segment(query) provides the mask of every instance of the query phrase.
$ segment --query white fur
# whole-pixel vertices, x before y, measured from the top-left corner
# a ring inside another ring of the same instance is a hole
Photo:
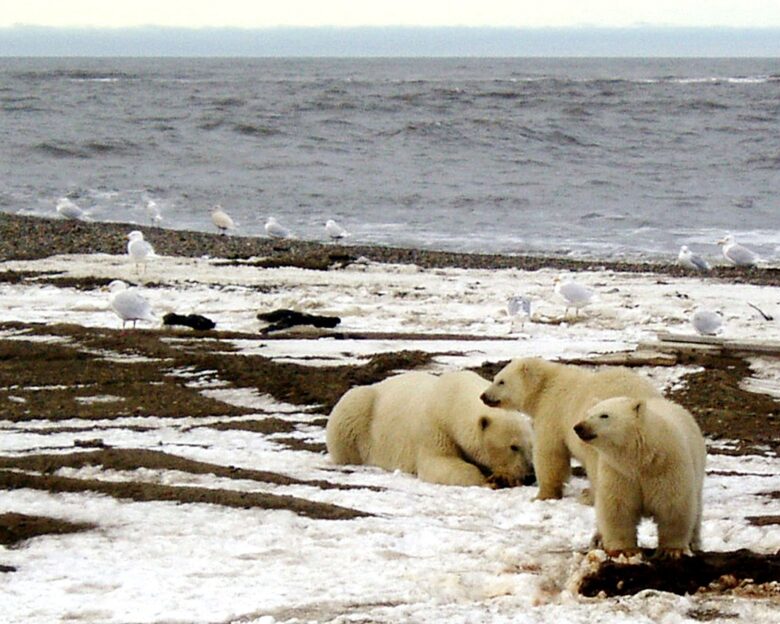
[[[490,383],[471,371],[458,371],[437,376],[422,372],[403,373],[369,386],[356,387],[346,392],[332,410],[327,426],[327,447],[333,461],[340,464],[371,464],[390,470],[401,469],[429,482],[456,485],[489,485],[501,479],[514,486],[532,473],[532,431],[527,419],[519,414],[485,406],[478,397]]]
[[[599,533],[606,551],[629,551],[637,549],[637,525],[642,517],[652,517],[658,525],[658,547],[661,554],[678,555],[685,551],[699,549],[702,511],[702,493],[706,455],[706,446],[699,427],[689,412],[679,405],[662,398],[642,399],[619,397],[603,401],[588,410],[586,416],[575,428],[598,453],[598,484],[596,488],[596,514]]]
[[[573,431],[573,426],[581,420],[588,407],[605,398],[624,395],[641,397],[660,396],[659,391],[646,379],[624,368],[607,368],[597,371],[578,366],[560,364],[537,358],[525,358],[511,361],[495,376],[493,382],[482,395],[483,401],[496,407],[518,410],[531,416],[535,433],[534,452],[534,465],[539,486],[538,500],[562,498],[563,486],[570,474],[570,463],[573,455],[584,467],[593,486],[597,478],[597,459],[595,451],[581,441]]]

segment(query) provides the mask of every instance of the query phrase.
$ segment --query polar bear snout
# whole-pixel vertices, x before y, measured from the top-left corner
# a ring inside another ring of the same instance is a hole
[[[499,407],[501,402],[500,400],[492,397],[487,394],[487,390],[480,395],[481,401],[486,405],[492,407]]]
[[[582,440],[586,442],[593,440],[597,437],[595,432],[584,422],[580,422],[573,428],[578,437]]]

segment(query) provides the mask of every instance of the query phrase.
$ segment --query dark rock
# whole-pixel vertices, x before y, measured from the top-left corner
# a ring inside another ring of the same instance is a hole
[[[300,325],[310,325],[319,328],[334,328],[341,322],[339,317],[315,315],[309,314],[287,309],[279,309],[266,313],[258,313],[257,319],[268,322],[269,326],[263,329],[261,333],[265,334],[273,331],[277,331]]]
[[[163,325],[177,325],[189,327],[198,331],[204,331],[213,329],[216,325],[216,323],[207,317],[197,314],[182,315],[174,313],[168,313],[163,318]]]

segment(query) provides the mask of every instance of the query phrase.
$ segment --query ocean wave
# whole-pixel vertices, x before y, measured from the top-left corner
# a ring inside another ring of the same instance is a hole
[[[41,142],[33,146],[33,151],[55,158],[75,158],[86,159],[98,156],[115,153],[120,154],[134,152],[138,151],[138,145],[125,141],[106,141],[94,140],[78,144],[67,143],[48,141]]]
[[[17,79],[35,81],[56,81],[61,80],[84,81],[107,82],[116,82],[122,80],[133,80],[138,79],[137,75],[119,71],[95,71],[78,69],[74,70],[57,69],[55,70],[35,71],[19,72],[13,75]]]
[[[752,168],[764,170],[780,170],[780,155],[769,155],[765,156],[751,158],[747,160],[747,164]]]
[[[258,125],[246,123],[238,123],[233,125],[233,130],[237,133],[245,136],[258,137],[267,137],[282,134],[279,129],[263,125]]]
[[[572,134],[559,130],[539,130],[528,127],[522,127],[516,132],[523,138],[556,146],[598,147],[597,144],[584,141],[580,139]]]

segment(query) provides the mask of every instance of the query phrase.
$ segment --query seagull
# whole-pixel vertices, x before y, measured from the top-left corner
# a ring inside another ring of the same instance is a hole
[[[212,210],[211,216],[213,224],[217,227],[220,232],[224,234],[228,230],[235,229],[235,224],[231,217],[224,211],[220,205],[215,205]]]
[[[511,296],[507,301],[507,312],[512,322],[510,328],[510,333],[514,327],[515,319],[519,316],[521,319],[521,328],[523,327],[526,318],[530,319],[531,313],[531,298],[524,296]]]
[[[350,236],[351,234],[347,231],[334,220],[332,218],[326,222],[325,227],[326,232],[331,239],[335,240],[345,238]]]
[[[683,245],[680,250],[678,256],[678,260],[679,264],[688,269],[700,271],[709,271],[711,268],[710,264],[701,256],[691,251],[687,245]]]
[[[70,199],[66,197],[62,197],[57,200],[56,207],[56,211],[64,218],[70,220],[81,220],[84,216],[84,211]]]
[[[564,314],[564,319],[567,315],[570,307],[574,307],[577,317],[579,314],[579,309],[588,305],[593,298],[595,293],[588,288],[572,280],[563,282],[560,277],[556,277],[555,282],[555,292],[565,300],[566,306]]]
[[[139,271],[139,266],[142,266],[145,272],[146,262],[149,257],[155,255],[154,250],[151,244],[144,240],[142,232],[136,230],[131,232],[127,236],[128,241],[127,248],[127,254],[135,264],[137,274]]]
[[[146,212],[152,226],[158,226],[162,220],[162,218],[158,204],[153,200],[148,200],[146,207]]]
[[[735,266],[742,266],[751,267],[756,265],[759,258],[753,251],[744,246],[737,243],[732,235],[729,234],[717,242],[721,245],[723,255],[728,262]]]
[[[719,313],[709,310],[701,308],[697,308],[691,316],[691,322],[695,330],[701,335],[715,335],[721,329],[723,322],[722,318]]]
[[[269,217],[264,226],[265,231],[270,237],[275,238],[286,238],[290,237],[290,232],[284,227],[273,217]]]
[[[114,280],[108,284],[108,289],[111,294],[109,305],[122,322],[123,329],[127,322],[132,322],[135,329],[138,320],[153,322],[157,320],[152,312],[149,302],[134,288],[129,288],[127,283],[121,280]]]

